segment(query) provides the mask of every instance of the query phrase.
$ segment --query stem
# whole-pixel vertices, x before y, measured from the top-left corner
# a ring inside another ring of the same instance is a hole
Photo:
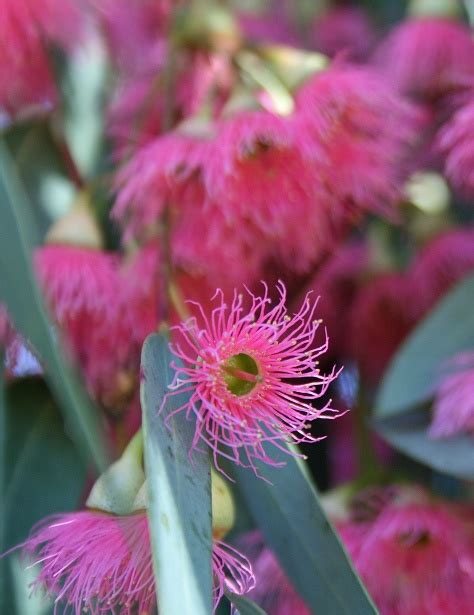
[[[370,414],[370,407],[368,403],[365,387],[363,383],[359,383],[357,405],[354,411],[355,433],[358,462],[358,472],[360,477],[376,473],[378,468],[378,461],[373,446],[370,429],[368,426],[368,421]]]
[[[64,136],[63,130],[58,121],[57,118],[52,118],[50,126],[51,128],[51,134],[58,153],[64,164],[67,173],[74,186],[80,191],[84,189],[86,185],[86,183],[74,159],[74,157]]]

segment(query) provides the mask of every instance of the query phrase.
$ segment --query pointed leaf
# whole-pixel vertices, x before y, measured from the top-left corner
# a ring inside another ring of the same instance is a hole
[[[474,348],[474,275],[459,283],[447,296],[442,299],[428,316],[415,330],[400,348],[385,375],[376,400],[376,417],[385,418],[409,411],[428,399],[432,395],[445,361],[457,353]]]
[[[148,509],[156,584],[158,588],[158,608],[160,615],[210,615],[212,611],[212,576],[211,561],[212,539],[210,463],[209,454],[197,454],[190,460],[188,453],[191,447],[194,433],[194,424],[181,412],[170,418],[167,425],[164,420],[186,401],[186,393],[168,397],[161,411],[163,399],[173,378],[173,371],[169,364],[172,359],[165,336],[153,334],[146,339],[142,352],[142,373],[141,396],[143,420],[145,460],[149,499]]]
[[[228,599],[234,606],[237,610],[238,615],[266,615],[264,610],[262,609],[251,600],[242,596],[237,595],[230,592],[226,592],[226,596]]]
[[[72,436],[84,457],[93,460],[100,470],[107,466],[105,440],[101,434],[98,410],[93,406],[76,376],[65,361],[55,339],[52,326],[47,317],[31,266],[29,253],[37,235],[28,201],[21,186],[14,166],[2,141],[0,139],[0,300],[6,304],[16,326],[31,342],[44,361],[48,381],[55,396],[58,401]]]
[[[276,460],[286,462],[286,466],[278,468],[256,464],[260,474],[270,482],[266,482],[246,468],[225,466],[227,470],[232,472],[246,500],[248,506],[267,543],[277,556],[286,574],[313,614],[328,613],[336,615],[365,615],[378,613],[351,564],[341,543],[323,510],[315,487],[312,483],[303,462],[280,451]]]
[[[382,419],[375,421],[374,426],[381,436],[385,439],[395,448],[412,458],[440,472],[466,480],[474,480],[474,448],[472,436],[466,434],[444,439],[432,439],[428,437],[429,413],[425,410],[420,410],[389,419]]]

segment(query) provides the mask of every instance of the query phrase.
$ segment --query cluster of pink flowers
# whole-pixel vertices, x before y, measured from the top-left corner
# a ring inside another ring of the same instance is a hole
[[[140,352],[147,335],[169,324],[175,376],[165,398],[187,399],[174,410],[196,423],[191,453],[209,447],[217,469],[223,457],[258,474],[261,462],[275,466],[274,449],[300,455],[287,445],[320,441],[319,419],[339,418],[344,412],[331,400],[343,363],[350,365],[354,388],[372,393],[403,340],[453,286],[474,271],[474,229],[456,226],[457,201],[474,197],[474,40],[467,24],[445,17],[409,17],[383,37],[365,11],[356,7],[329,6],[302,25],[292,18],[292,3],[271,2],[260,13],[228,15],[219,4],[219,20],[171,0],[0,0],[0,128],[37,115],[61,133],[60,92],[54,73],[54,52],[71,56],[92,29],[107,50],[113,72],[105,112],[107,163],[114,166],[106,178],[78,178],[91,214],[96,186],[107,184],[113,250],[52,235],[34,252],[33,265],[57,338],[69,359],[80,368],[88,391],[102,410],[118,455],[140,424]],[[368,520],[351,517],[337,524],[346,546],[383,615],[436,615],[465,612],[473,602],[474,530],[464,511],[419,494],[416,498],[388,497]],[[56,606],[94,614],[147,612],[156,607],[156,599],[147,516],[144,512],[122,517],[91,510],[49,518],[37,526],[22,547],[42,569],[33,585],[56,595]],[[474,360],[471,352],[440,365],[429,436],[440,438],[474,432]],[[249,541],[257,584],[253,596],[273,615],[305,614],[310,612],[293,590],[272,553],[255,538]],[[453,216],[417,236],[415,203],[409,203],[407,182],[415,171],[441,172],[452,190]],[[212,558],[216,606],[226,588],[242,595],[254,589],[252,566],[237,550],[215,539]],[[0,304],[0,338],[9,379],[41,373],[41,363]],[[66,168],[75,162],[67,151]]]

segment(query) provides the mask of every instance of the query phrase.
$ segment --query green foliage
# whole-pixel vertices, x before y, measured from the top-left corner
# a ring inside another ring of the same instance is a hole
[[[2,521],[2,538],[0,553],[24,541],[32,526],[48,514],[73,510],[78,506],[86,478],[86,467],[70,439],[65,433],[61,415],[45,384],[36,378],[26,381],[20,381],[9,387],[4,395],[2,441],[2,458],[3,478],[1,490]],[[8,585],[0,594],[0,600],[5,601],[0,612],[15,612],[6,608],[13,598],[12,589],[20,582],[13,583],[11,577],[14,562],[9,564],[9,558],[0,561],[3,568],[2,581]]]
[[[98,411],[93,406],[78,379],[66,363],[58,346],[53,328],[47,317],[35,280],[30,261],[29,253],[35,243],[38,234],[32,218],[30,206],[15,169],[3,142],[0,141],[0,300],[6,304],[18,330],[29,339],[44,361],[47,379],[64,415],[68,427],[74,440],[85,459],[93,460],[101,470],[106,466],[107,459],[105,441],[101,434]]]
[[[160,413],[163,399],[173,378],[173,371],[169,364],[172,359],[165,336],[153,334],[145,341],[142,353],[142,374],[141,397],[143,416],[145,466],[148,479],[149,516],[156,584],[158,588],[158,602],[160,615],[209,615],[212,610],[212,578],[211,561],[212,537],[210,460],[208,453],[196,454],[191,461],[188,454],[192,444],[195,424],[182,413],[172,416],[173,411],[186,402],[186,394],[168,396]]]
[[[229,600],[238,610],[238,615],[265,615],[265,612],[252,601],[247,598],[228,592],[226,595]]]
[[[295,588],[315,615],[321,613],[361,615],[378,613],[353,568],[335,532],[323,511],[316,489],[301,461],[282,452],[272,453],[278,462],[286,462],[285,467],[272,467],[257,463],[257,469],[266,480],[261,479],[245,468],[226,466],[232,472],[251,512],[266,541],[278,558],[285,572]]]
[[[443,299],[409,337],[397,353],[388,370],[381,385],[376,402],[376,428],[394,447],[437,470],[465,479],[472,479],[474,475],[474,449],[470,436],[461,436],[440,440],[431,440],[426,433],[431,417],[425,406],[432,396],[449,359],[458,353],[474,348],[474,277],[469,277],[460,283],[450,292]]]

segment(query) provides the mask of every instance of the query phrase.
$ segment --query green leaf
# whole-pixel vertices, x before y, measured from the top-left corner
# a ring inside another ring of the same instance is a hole
[[[10,548],[25,539],[34,523],[50,514],[72,510],[77,507],[84,488],[86,477],[86,467],[70,439],[64,432],[63,420],[46,386],[41,380],[33,379],[26,381],[20,381],[8,388],[6,395],[6,414],[5,481],[4,504],[6,529],[5,536],[5,547]]]
[[[210,615],[212,611],[212,575],[211,562],[212,540],[210,461],[207,453],[194,455],[191,461],[189,456],[195,429],[194,423],[181,412],[171,417],[172,412],[186,402],[187,394],[170,395],[159,413],[163,400],[173,377],[173,371],[169,364],[172,359],[165,336],[153,334],[146,339],[142,352],[142,372],[141,399],[143,414],[145,465],[149,492],[149,516],[156,584],[158,588],[158,608],[160,615]],[[165,418],[170,417],[167,425]]]
[[[472,436],[466,434],[444,439],[432,439],[428,437],[429,415],[425,408],[416,412],[411,412],[395,418],[379,420],[374,422],[375,429],[395,448],[412,458],[440,472],[466,480],[474,480],[474,449]]]
[[[456,286],[434,309],[409,337],[399,350],[385,375],[376,400],[376,417],[383,418],[394,416],[409,411],[429,399],[432,395],[445,361],[458,352],[474,348],[474,276],[466,279]]]
[[[252,601],[245,597],[234,594],[230,592],[226,592],[226,596],[231,603],[238,609],[238,615],[266,615],[264,610],[262,609]]]
[[[74,440],[84,457],[92,460],[101,471],[107,464],[105,441],[101,433],[98,410],[93,406],[76,376],[65,361],[58,347],[52,326],[47,317],[31,266],[29,252],[33,246],[37,233],[31,215],[31,209],[16,172],[3,142],[0,139],[0,300],[5,303],[16,326],[31,342],[43,359],[46,369],[46,376],[53,392],[59,403],[68,427]]]
[[[55,512],[72,510],[78,505],[86,479],[86,468],[71,441],[65,434],[62,418],[45,384],[39,380],[32,379],[17,382],[8,388],[2,405],[1,454],[2,480],[0,485],[1,517],[1,533],[0,554],[25,540],[34,524],[42,518]],[[18,553],[0,559],[0,581],[2,585],[0,593],[0,612],[23,615],[43,612],[44,602],[28,601],[28,611],[25,606],[29,592],[28,583],[18,560]]]
[[[378,613],[376,609],[353,568],[341,543],[323,510],[315,487],[310,479],[304,463],[299,459],[287,455],[281,451],[271,453],[276,460],[286,462],[285,467],[272,467],[256,462],[258,472],[269,482],[259,478],[252,472],[242,467],[226,465],[226,471],[232,472],[246,500],[248,506],[268,545],[277,556],[286,574],[313,614],[329,613],[333,615],[361,615]]]

